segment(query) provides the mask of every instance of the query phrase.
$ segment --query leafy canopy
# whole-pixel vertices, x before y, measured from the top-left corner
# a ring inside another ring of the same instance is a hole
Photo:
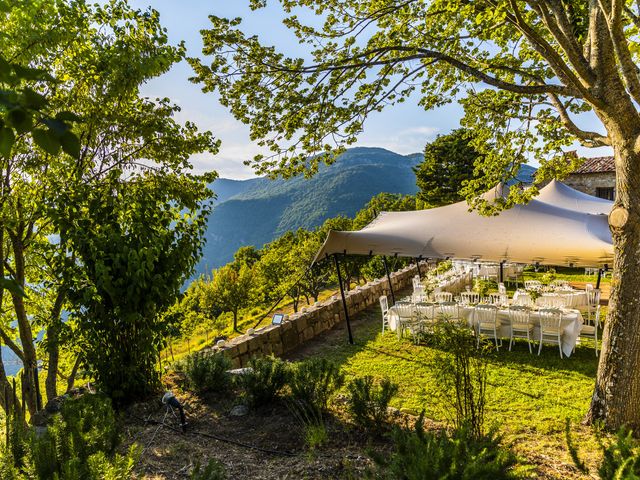
[[[420,189],[417,197],[431,206],[442,206],[463,200],[460,190],[468,181],[475,178],[474,173],[475,164],[483,162],[483,156],[471,145],[472,137],[472,132],[460,128],[447,135],[440,135],[432,142],[426,145],[424,153],[424,160],[414,169],[417,185]]]
[[[637,117],[633,99],[640,99],[640,77],[637,70],[639,13],[619,2],[607,2],[589,7],[580,2],[525,0],[401,0],[278,0],[288,16],[283,21],[301,42],[309,45],[309,60],[292,58],[242,32],[241,20],[210,16],[212,27],[202,32],[207,63],[198,59],[190,59],[196,74],[193,81],[202,83],[204,91],[218,91],[222,101],[238,119],[249,125],[252,137],[270,153],[256,156],[251,163],[257,172],[288,176],[301,172],[314,173],[321,162],[332,163],[335,153],[355,141],[369,115],[415,95],[426,111],[458,100],[466,110],[461,124],[476,131],[473,145],[484,158],[477,166],[479,177],[469,182],[464,193],[469,197],[500,182],[514,178],[523,162],[533,158],[541,164],[537,181],[564,175],[576,165],[565,160],[562,149],[577,140],[587,146],[613,145],[611,136],[584,130],[578,126],[582,113],[594,110],[605,123],[623,110]],[[507,204],[534,196],[535,188],[524,192],[513,188]],[[253,9],[265,8],[267,0],[251,1]],[[304,23],[309,13],[319,21]]]

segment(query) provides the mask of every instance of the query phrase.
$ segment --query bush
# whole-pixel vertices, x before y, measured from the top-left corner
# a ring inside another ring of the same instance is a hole
[[[476,339],[471,330],[465,326],[447,322],[440,322],[434,327],[433,342],[443,351],[436,356],[434,364],[438,383],[441,387],[440,395],[448,409],[446,413],[456,428],[464,427],[474,435],[479,438],[484,435],[484,410],[486,403],[487,369],[488,361],[485,348],[476,349]]]
[[[491,291],[496,291],[498,287],[497,283],[493,280],[483,279],[477,278],[474,282],[474,292],[478,293],[481,298],[486,297]]]
[[[45,480],[56,478],[67,480],[81,479],[96,480],[102,479],[119,480],[130,480],[134,465],[139,455],[139,449],[134,445],[125,456],[117,455],[115,451],[120,441],[116,418],[109,399],[96,395],[85,395],[77,400],[69,400],[64,403],[60,412],[52,417],[46,431],[38,436],[31,430],[23,429],[20,438],[13,436],[11,440],[15,444],[7,447],[7,451],[17,451],[13,446],[19,443],[24,454],[17,459],[15,455],[5,454],[3,459],[2,478],[19,479],[35,478]]]
[[[231,367],[231,363],[229,359],[221,353],[211,353],[197,352],[187,357],[184,367],[185,374],[190,388],[198,392],[213,391],[220,392],[224,392],[229,389],[231,382],[231,377],[228,371]]]
[[[375,432],[379,432],[383,430],[388,420],[388,405],[391,399],[398,391],[398,385],[393,383],[386,378],[382,380],[378,386],[374,385],[373,377],[369,376],[364,376],[366,377],[353,379],[348,385],[348,402],[347,407],[352,417],[355,424],[367,430]]]
[[[255,407],[267,404],[273,401],[286,384],[289,377],[289,368],[287,364],[281,360],[273,357],[255,358],[250,361],[251,370],[242,375],[238,376],[238,382],[244,390],[250,406]]]
[[[206,466],[203,470],[198,462],[189,476],[191,480],[223,480],[227,478],[226,472],[222,464],[215,459],[211,459]]]
[[[313,359],[298,363],[293,369],[290,380],[290,387],[293,400],[308,404],[319,412],[325,411],[327,407],[328,401],[332,394],[344,384],[344,376],[335,364],[325,359]]]
[[[519,478],[526,468],[517,468],[517,458],[510,450],[500,446],[500,439],[494,433],[477,438],[466,426],[451,431],[425,432],[422,413],[413,430],[396,427],[392,435],[394,450],[391,456],[372,455],[379,468],[379,478],[412,480],[435,479],[445,478],[451,480],[461,479],[494,480]]]

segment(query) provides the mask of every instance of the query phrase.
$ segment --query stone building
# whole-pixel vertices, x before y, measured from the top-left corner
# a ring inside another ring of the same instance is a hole
[[[587,158],[583,164],[562,182],[575,189],[594,196],[611,200],[615,200],[615,170],[613,157],[596,157],[592,158]]]

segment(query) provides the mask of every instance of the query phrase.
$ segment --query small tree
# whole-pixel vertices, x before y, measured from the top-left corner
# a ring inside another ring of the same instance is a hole
[[[254,278],[254,270],[245,264],[236,269],[232,264],[227,264],[213,273],[213,278],[211,284],[211,292],[213,303],[223,311],[233,313],[233,327],[234,331],[238,331],[237,324],[239,310],[249,306],[253,296]]]

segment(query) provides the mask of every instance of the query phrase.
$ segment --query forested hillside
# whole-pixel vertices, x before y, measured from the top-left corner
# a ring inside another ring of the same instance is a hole
[[[197,269],[198,275],[231,261],[235,252],[240,246],[251,245],[259,247],[290,230],[294,230],[300,227],[311,228],[322,224],[325,219],[341,215],[352,216],[374,196],[381,192],[415,194],[417,190],[413,168],[422,158],[421,153],[403,156],[381,148],[353,148],[341,155],[331,167],[322,166],[317,175],[310,179],[296,177],[288,180],[263,178],[238,181],[223,179],[216,180],[212,187],[219,197],[209,220],[203,257]]]

